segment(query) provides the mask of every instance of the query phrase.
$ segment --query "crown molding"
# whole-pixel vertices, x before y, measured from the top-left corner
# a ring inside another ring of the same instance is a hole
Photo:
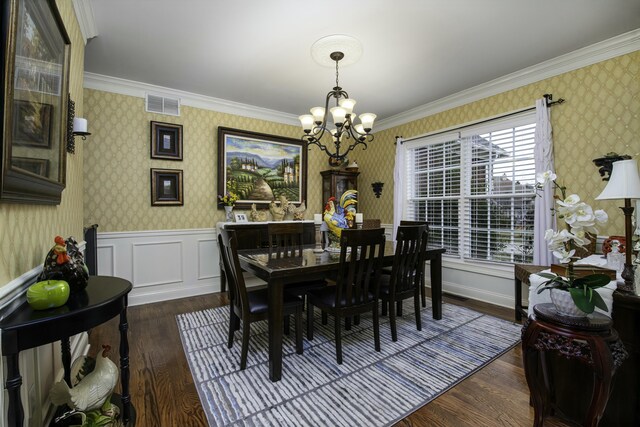
[[[90,0],[73,0],[73,6],[82,35],[83,34],[85,45],[89,39],[98,36],[98,31],[94,16],[93,8]]]
[[[640,28],[552,59],[465,90],[379,121],[376,127],[376,132],[394,127],[492,96],[552,77],[572,71],[625,54],[640,50]]]
[[[87,72],[84,72],[84,88],[93,89],[141,98],[145,98],[147,93],[163,95],[180,99],[182,105],[257,119],[270,121],[290,125],[300,126],[297,116],[287,113],[255,106],[197,94],[144,83]]]

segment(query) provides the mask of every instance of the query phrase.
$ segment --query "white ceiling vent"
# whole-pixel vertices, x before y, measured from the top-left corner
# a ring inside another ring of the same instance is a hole
[[[146,99],[146,111],[170,115],[179,116],[180,114],[180,99],[159,95],[147,94]]]

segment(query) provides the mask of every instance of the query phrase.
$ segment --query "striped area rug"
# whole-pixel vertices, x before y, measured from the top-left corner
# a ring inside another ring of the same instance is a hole
[[[398,342],[392,343],[387,317],[381,317],[381,352],[374,352],[371,315],[362,317],[360,324],[343,333],[343,365],[336,364],[332,316],[326,326],[321,325],[317,309],[314,341],[304,340],[304,355],[296,355],[292,334],[283,340],[283,379],[275,384],[268,380],[267,322],[252,324],[247,370],[240,371],[240,332],[236,332],[236,342],[231,350],[226,347],[229,307],[222,307],[178,315],[177,320],[185,353],[205,412],[211,426],[389,426],[416,410],[514,346],[520,339],[520,325],[478,313],[467,308],[443,303],[443,318],[438,321],[432,319],[430,302],[422,311],[423,331],[416,331],[411,300],[406,300],[404,308],[404,319],[398,319]]]

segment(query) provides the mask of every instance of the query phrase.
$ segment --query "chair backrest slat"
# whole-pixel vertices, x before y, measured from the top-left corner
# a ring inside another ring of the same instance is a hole
[[[268,223],[267,230],[269,241],[269,247],[270,257],[282,258],[302,256],[303,226],[302,222],[296,222],[292,223]]]
[[[344,307],[367,303],[378,297],[380,276],[381,273],[385,242],[384,229],[379,229],[342,230],[340,243],[341,247],[339,272],[336,283],[336,307]]]
[[[402,226],[417,226],[424,225],[426,226],[426,230],[429,231],[429,228],[428,221],[415,221],[405,220],[401,220],[399,225]]]

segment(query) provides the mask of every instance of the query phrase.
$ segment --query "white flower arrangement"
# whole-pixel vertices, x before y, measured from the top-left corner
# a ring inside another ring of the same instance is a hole
[[[557,175],[550,170],[536,175],[536,189],[541,189],[550,182],[561,192],[562,197],[554,196],[556,200],[556,206],[553,210],[557,217],[565,222],[567,228],[560,231],[546,230],[544,238],[553,254],[562,263],[568,263],[568,277],[562,277],[554,274],[544,273],[538,274],[548,280],[541,284],[538,292],[555,289],[569,292],[576,306],[585,313],[592,313],[596,307],[607,311],[606,305],[598,293],[594,289],[604,286],[609,282],[608,276],[601,274],[594,274],[578,278],[575,277],[573,266],[574,261],[580,258],[576,255],[576,250],[590,243],[587,233],[597,235],[598,227],[608,222],[608,216],[604,210],[595,210],[589,205],[581,200],[579,196],[575,194],[566,195],[566,187],[557,184]]]
[[[566,195],[566,187],[559,185],[556,180],[557,176],[551,170],[537,174],[536,180],[536,188],[540,189],[550,182],[563,194],[561,200],[557,196],[555,213],[558,218],[563,219],[568,228],[560,231],[549,229],[545,231],[545,240],[553,254],[562,264],[578,258],[574,256],[577,248],[582,247],[590,243],[587,233],[597,235],[599,226],[605,225],[609,218],[604,210],[595,210],[589,205],[581,200],[579,196],[575,194]]]

